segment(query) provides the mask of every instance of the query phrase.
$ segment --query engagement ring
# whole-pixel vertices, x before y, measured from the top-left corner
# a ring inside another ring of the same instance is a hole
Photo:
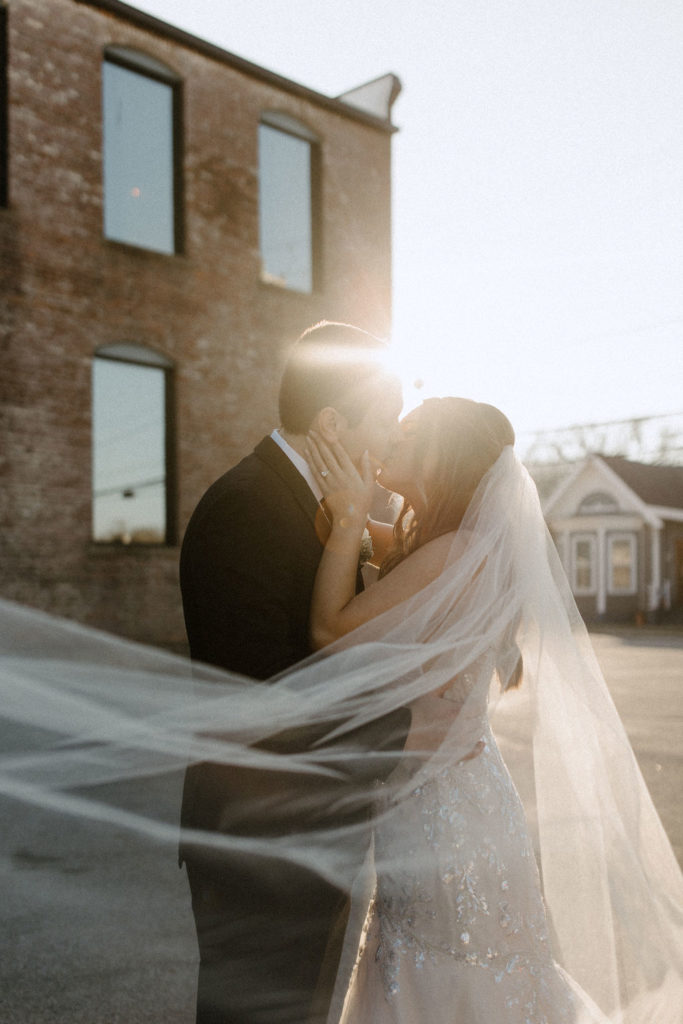
[[[328,476],[330,470],[324,469],[320,471],[320,475],[324,478]]]

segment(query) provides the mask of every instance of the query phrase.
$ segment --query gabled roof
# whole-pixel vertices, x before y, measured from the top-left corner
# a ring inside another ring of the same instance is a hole
[[[589,454],[574,465],[571,471],[562,479],[543,505],[544,514],[551,519],[558,515],[574,515],[578,504],[578,495],[583,494],[584,498],[588,494],[605,489],[615,497],[621,508],[635,511],[654,525],[660,521],[649,509],[649,505],[610,468],[601,455]]]
[[[622,457],[590,454],[575,465],[543,503],[544,514],[549,522],[558,518],[575,517],[581,500],[604,489],[616,499],[622,511],[633,511],[656,529],[661,528],[663,521],[667,519],[683,522],[683,467],[632,462]]]
[[[683,466],[658,465],[633,462],[619,456],[600,455],[599,458],[644,502],[649,505],[665,508],[683,509]]]

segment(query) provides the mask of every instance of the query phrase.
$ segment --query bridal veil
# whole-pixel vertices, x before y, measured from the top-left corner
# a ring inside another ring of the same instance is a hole
[[[403,766],[384,785],[398,801],[404,787],[476,752],[484,701],[504,755],[519,764],[517,780],[536,849],[557,960],[612,1021],[624,1024],[680,1024],[683,1004],[683,880],[604,681],[542,516],[535,486],[510,447],[506,449],[479,485],[442,576],[418,594],[268,684],[246,680],[4,602],[0,603],[0,671],[3,744],[0,759],[0,792],[6,809],[31,806],[58,817],[65,831],[76,821],[95,835],[106,822],[130,837],[143,836],[152,841],[161,865],[175,861],[178,836],[179,775],[187,762],[204,760],[311,778],[307,793],[329,793],[324,781],[349,774],[355,781],[339,800],[372,799],[377,763],[392,755],[383,749],[361,750],[349,739],[356,729],[401,706],[412,705],[416,730]],[[358,865],[346,832],[366,827],[357,823],[336,829],[322,812],[320,829],[298,832],[294,812],[291,827],[280,835],[196,835],[188,838],[211,848],[286,858],[344,887],[352,887]],[[275,735],[315,735],[313,743],[277,746]],[[522,656],[522,684],[506,690]],[[22,896],[41,910],[40,886]]]

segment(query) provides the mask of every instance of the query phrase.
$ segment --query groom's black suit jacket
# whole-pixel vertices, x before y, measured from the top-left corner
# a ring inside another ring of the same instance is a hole
[[[181,552],[180,577],[186,626],[193,660],[207,663],[264,681],[309,655],[308,624],[312,588],[329,526],[308,484],[276,443],[266,436],[250,455],[216,481],[201,499],[188,525]],[[323,782],[320,777],[299,778],[293,788],[292,777],[206,763],[189,766],[186,775],[181,818],[182,828],[233,834],[272,836],[316,827],[321,821],[330,826],[364,817],[363,801],[369,774],[387,774],[392,764],[378,766],[357,765],[357,779],[352,768],[347,784]],[[181,856],[190,866],[238,892],[240,869],[217,853],[190,836],[181,842]],[[359,749],[401,750],[409,723],[409,712],[400,710],[351,737]],[[292,889],[291,900],[302,899],[302,913],[307,914],[303,888],[312,893],[317,884],[308,873],[302,883],[301,872],[283,862],[277,869],[280,887]],[[299,750],[309,748],[312,737],[306,733],[278,733],[278,722],[272,721],[272,738],[259,745],[276,750]],[[334,928],[340,891],[318,886],[315,908],[329,898],[329,927]],[[321,957],[320,933],[312,941],[317,949],[291,951],[297,959]],[[348,801],[342,811],[334,812],[340,797]],[[263,871],[273,878],[272,865]]]
[[[316,522],[325,522],[311,488],[273,439],[266,436],[250,455],[218,479],[203,496],[190,520],[182,546],[180,576],[185,618],[192,659],[262,680],[282,671],[309,654],[308,617],[312,588],[324,541],[316,532]]]

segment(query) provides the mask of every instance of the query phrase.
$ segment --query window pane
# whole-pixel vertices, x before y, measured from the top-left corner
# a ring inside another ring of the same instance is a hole
[[[260,230],[261,270],[264,279],[298,291],[311,292],[313,285],[311,178],[311,143],[305,140],[263,124],[259,126]]]
[[[616,590],[630,590],[632,583],[632,545],[628,539],[611,541],[611,589]]]
[[[619,508],[617,501],[613,496],[604,492],[594,492],[584,498],[581,502],[578,509],[578,515],[587,515],[618,512]]]
[[[164,543],[166,538],[165,399],[165,373],[163,369],[96,358],[93,367],[93,534],[96,541],[128,543]]]
[[[586,540],[580,540],[576,542],[575,553],[575,589],[588,590],[592,589],[592,545],[590,541]]]
[[[173,98],[171,86],[105,61],[103,68],[103,115],[104,233],[108,238],[168,253],[174,252],[173,125]]]

